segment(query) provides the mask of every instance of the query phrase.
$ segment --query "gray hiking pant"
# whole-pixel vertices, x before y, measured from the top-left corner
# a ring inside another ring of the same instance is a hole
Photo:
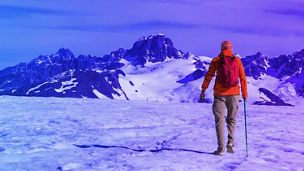
[[[224,134],[224,127],[226,108],[227,110],[227,115],[226,120],[227,124],[228,136],[228,142],[227,144],[231,143],[230,144],[234,145],[234,137],[236,121],[236,117],[238,112],[238,107],[239,95],[215,95],[212,110],[213,108],[213,112],[215,119],[216,131],[217,137],[218,147],[223,148],[224,148],[225,143]]]

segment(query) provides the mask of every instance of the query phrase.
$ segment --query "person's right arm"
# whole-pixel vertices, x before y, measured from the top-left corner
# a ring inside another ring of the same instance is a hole
[[[212,60],[211,65],[210,63],[209,68],[205,76],[204,81],[202,85],[202,91],[200,97],[201,100],[205,98],[205,94],[204,93],[205,91],[208,87],[211,81],[213,76],[215,75],[215,71],[216,69],[214,60]]]

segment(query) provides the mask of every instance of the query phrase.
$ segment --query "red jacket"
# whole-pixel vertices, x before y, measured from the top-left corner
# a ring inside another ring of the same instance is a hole
[[[216,79],[214,87],[214,95],[240,95],[240,89],[239,85],[238,85],[234,87],[227,88],[221,85],[217,76]],[[218,76],[219,60],[219,56],[217,56],[217,57],[213,59],[206,74],[204,81],[202,85],[202,91],[204,91],[207,89],[212,78],[215,74],[215,72],[216,72]],[[237,61],[239,68],[239,78],[241,85],[242,94],[243,98],[247,98],[248,97],[247,88],[247,83],[245,73],[242,62],[241,61],[238,57],[237,60]],[[232,56],[234,55],[231,50],[225,50],[221,52],[220,55],[228,56]]]

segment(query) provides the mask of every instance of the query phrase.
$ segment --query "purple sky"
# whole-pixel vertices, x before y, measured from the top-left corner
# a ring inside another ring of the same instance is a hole
[[[9,0],[0,0],[0,33],[1,37],[0,46],[0,69],[22,62],[27,62],[40,55],[48,55],[54,53],[60,48],[65,47],[73,51],[75,55],[84,54],[91,54],[101,56],[119,48],[131,48],[134,42],[143,36],[162,33],[171,38],[176,48],[193,53],[197,55],[215,56],[219,53],[220,43],[224,40],[232,41],[234,51],[242,56],[251,55],[259,51],[268,56],[276,56],[282,54],[291,54],[304,48],[304,0],[265,0],[261,1],[255,0],[72,0],[55,0],[47,1],[29,0],[25,1]]]

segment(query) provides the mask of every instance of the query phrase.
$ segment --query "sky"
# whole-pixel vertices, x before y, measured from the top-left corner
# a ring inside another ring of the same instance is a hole
[[[120,48],[128,49],[132,47],[133,43],[141,37],[161,33],[170,38],[176,48],[201,56],[216,56],[220,49],[220,43],[224,40],[230,40],[233,45],[233,51],[242,56],[253,55],[259,51],[268,56],[275,56],[292,53],[304,49],[304,0],[265,0],[261,1],[251,0],[110,0],[72,0],[57,0],[47,1],[29,0],[25,1],[11,0],[0,0],[0,69],[23,62],[28,62],[40,55],[49,55],[57,52],[59,48],[68,48],[77,56],[81,54],[86,55],[90,54],[98,56],[102,56]]]

